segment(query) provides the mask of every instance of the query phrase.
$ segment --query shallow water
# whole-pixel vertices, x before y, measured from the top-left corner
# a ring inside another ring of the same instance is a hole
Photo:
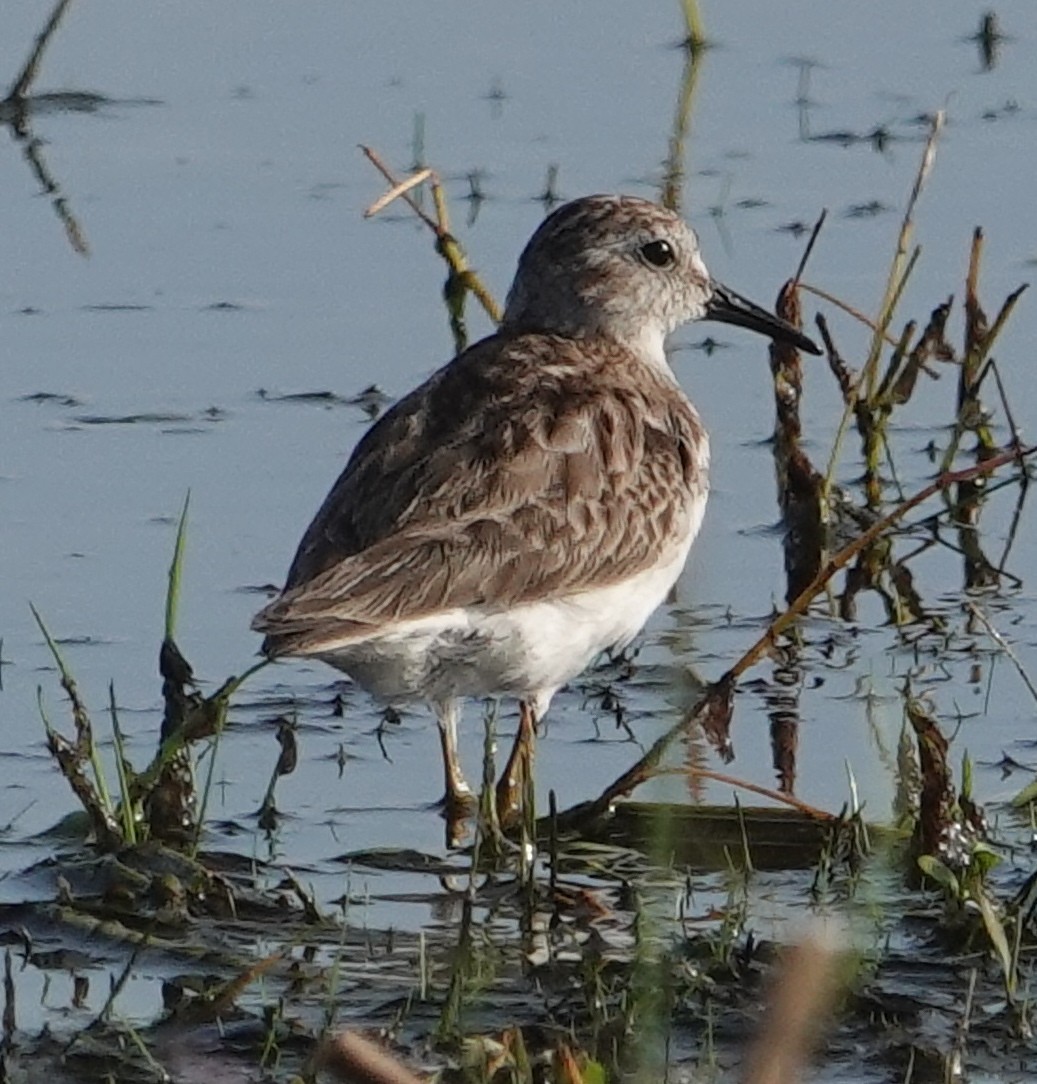
[[[191,511],[179,640],[200,677],[214,684],[251,663],[258,644],[247,623],[264,598],[254,588],[281,581],[299,536],[369,419],[360,405],[276,398],[287,393],[332,391],[347,400],[372,384],[397,397],[453,352],[439,291],[443,272],[426,233],[401,211],[361,220],[383,185],[355,146],[369,142],[402,172],[414,160],[414,129],[424,132],[423,156],[445,175],[457,233],[489,287],[502,298],[521,247],[544,212],[536,198],[553,163],[563,197],[610,189],[657,196],[683,65],[677,4],[598,3],[594,12],[542,2],[474,10],[463,3],[287,6],[253,3],[75,6],[48,51],[35,90],[92,91],[105,99],[87,112],[41,109],[32,126],[42,155],[91,248],[88,260],[76,254],[14,137],[2,149],[0,305],[5,347],[0,409],[0,607],[4,787],[0,825],[13,821],[0,865],[18,870],[38,848],[23,844],[75,806],[42,745],[37,686],[54,721],[65,719],[55,671],[27,604],[43,613],[100,722],[113,679],[132,756],[143,763],[153,750],[161,710],[156,662],[175,519],[189,490]],[[920,317],[962,285],[973,225],[987,231],[982,291],[990,311],[1032,272],[1037,73],[1030,56],[1037,21],[1022,8],[1005,15],[1006,40],[994,70],[983,71],[973,35],[985,6],[878,2],[851,9],[740,2],[705,12],[714,47],[703,60],[688,137],[685,205],[715,275],[764,304],[794,270],[804,242],[787,226],[830,214],[805,278],[871,313],[876,308],[925,135],[917,116],[945,107],[949,119],[915,221],[923,252],[901,312]],[[693,700],[694,678],[714,679],[755,639],[785,595],[771,456],[772,401],[763,344],[731,328],[686,327],[674,337],[674,366],[713,433],[712,504],[675,600],[653,618],[623,697],[630,733],[645,747]],[[302,762],[277,788],[285,819],[272,848],[312,876],[323,899],[342,892],[336,854],[379,845],[443,850],[437,736],[425,710],[411,710],[378,741],[380,713],[363,695],[345,688],[345,718],[330,710],[337,675],[300,662],[263,671],[240,698],[220,760],[215,817],[247,831],[213,841],[246,853],[266,853],[253,819],[277,755],[270,719],[296,699]],[[898,641],[872,596],[851,626],[816,615],[800,675],[797,795],[833,810],[849,796],[848,772],[875,819],[889,815],[904,674],[931,690],[941,710],[966,716],[955,741],[976,759],[978,798],[996,804],[1023,785],[996,767],[1003,751],[1029,764],[1034,704],[1011,666],[978,630],[978,674],[964,650],[951,667]],[[558,695],[538,757],[538,793],[555,790],[563,807],[593,796],[641,754],[589,683]],[[1028,670],[1036,663],[1033,517],[1025,506],[1007,567],[1023,585],[982,600]],[[931,477],[926,444],[946,444],[955,379],[948,372],[897,420],[897,470],[907,492]],[[732,774],[772,787],[767,686],[747,683],[737,697]],[[1025,295],[996,351],[1018,425],[1033,432],[1037,403],[1028,391],[1037,309]],[[809,369],[805,422],[809,452],[823,468],[840,414],[837,390],[823,363]],[[926,604],[960,626],[961,558],[938,549],[911,565]],[[9,13],[0,47],[0,78],[13,80],[47,11],[25,3]],[[731,787],[662,778],[639,796],[730,802]],[[1008,534],[1016,492],[1003,489],[983,512],[983,545],[997,555]],[[414,929],[428,919],[425,904],[373,903],[369,921]],[[850,319],[822,304],[847,361],[859,364],[868,339]],[[481,711],[468,707],[466,765],[477,778]],[[372,893],[406,892],[406,877],[364,874]],[[478,171],[487,199],[468,203],[469,172]],[[708,333],[724,344],[710,356],[692,348]],[[473,304],[469,311],[472,338],[490,329]],[[840,475],[858,475],[852,438]],[[682,754],[719,768],[705,745]]]

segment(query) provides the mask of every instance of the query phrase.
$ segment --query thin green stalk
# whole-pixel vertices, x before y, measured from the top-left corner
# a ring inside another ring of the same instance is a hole
[[[113,1016],[125,1030],[133,1044],[141,1055],[151,1071],[161,1080],[168,1081],[173,1079],[170,1075],[152,1055],[143,1038],[132,1024],[127,1020],[113,1013]]]
[[[279,999],[268,1017],[268,1026],[259,1057],[259,1065],[265,1069],[276,1069],[279,1063],[280,1053],[277,1037],[277,1024],[283,1017],[283,999]]]
[[[220,710],[216,729],[208,749],[209,760],[194,829],[194,836],[191,847],[191,856],[196,858],[201,844],[201,837],[206,815],[208,802],[213,782],[216,758],[226,719],[227,705],[225,701]]]
[[[136,811],[130,784],[126,771],[125,745],[119,721],[113,682],[109,682],[109,709],[112,725],[116,767],[121,799],[120,808],[123,837],[126,843],[134,845],[138,842],[136,823]]]
[[[703,48],[707,43],[703,22],[697,0],[681,0],[681,6],[687,32],[686,43],[690,49]]]
[[[743,806],[737,794],[735,794],[734,799],[739,825],[744,865],[743,869],[740,871],[744,878],[754,872],[754,868]]]
[[[889,270],[886,287],[879,308],[879,315],[874,326],[868,356],[862,368],[855,396],[847,401],[827,467],[821,495],[822,509],[827,509],[842,443],[855,400],[862,396],[867,402],[873,402],[878,384],[878,363],[888,329],[907,282],[920,254],[920,249],[917,245],[909,257],[908,253],[913,229],[913,217],[916,205],[933,166],[937,138],[944,124],[945,114],[941,109],[934,119],[902,220],[895,251]]]
[[[908,261],[901,278],[892,291],[892,306],[889,310],[889,318],[884,322],[880,319],[873,327],[872,350],[880,352],[874,354],[875,362],[871,362],[872,354],[870,354],[852,395],[847,397],[834,443],[829,457],[821,492],[822,515],[827,517],[830,503],[830,497],[840,457],[842,443],[862,389],[867,380],[868,365],[871,364],[872,380],[877,373],[877,361],[888,332],[889,321],[896,306],[916,265],[921,252],[920,247],[916,247]],[[870,392],[866,392],[865,397],[869,402],[874,397]]]
[[[349,925],[345,915],[343,915],[338,942],[330,969],[326,973],[325,981],[326,989],[321,1024],[315,1047],[319,1059],[319,1052],[325,1043],[331,1038],[336,1021],[340,998],[339,993],[343,956],[344,958]],[[347,889],[346,896],[347,901],[349,893]]]
[[[882,334],[890,323],[902,290],[901,280],[905,277],[905,266],[914,228],[913,217],[919,198],[932,169],[935,159],[936,141],[945,123],[945,113],[940,109],[933,119],[930,131],[901,223],[894,255],[887,278],[887,285],[880,307],[876,330],[864,368],[865,382],[869,398],[874,393],[878,359],[882,348]]]
[[[109,976],[109,993],[99,1012],[91,1022],[74,1033],[61,1051],[62,1058],[66,1058],[82,1037],[86,1036],[111,1018],[114,1003],[124,988],[140,955],[149,945],[150,937],[146,932],[135,945],[119,977]]]
[[[173,556],[169,571],[165,611],[165,639],[173,641],[176,626],[182,579],[182,570],[190,496],[188,490],[179,520]]]
[[[660,201],[667,208],[679,213],[682,201],[682,194],[686,172],[686,148],[702,57],[706,44],[704,37],[696,37],[703,34],[694,0],[686,0],[684,5],[688,35],[685,41],[686,54],[672,130],[668,143],[668,152],[664,165]]]

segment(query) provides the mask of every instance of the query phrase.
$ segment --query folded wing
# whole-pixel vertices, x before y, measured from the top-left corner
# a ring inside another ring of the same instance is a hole
[[[465,352],[390,410],[362,440],[304,536],[290,570],[284,593],[258,614],[252,626],[267,634],[263,649],[270,655],[315,653],[439,611],[476,606],[502,608],[613,583],[644,570],[683,535],[691,502],[705,494],[708,451],[701,423],[683,396],[678,404],[667,376],[640,362],[620,346],[604,343],[592,355],[564,337],[528,334],[509,339],[494,336]]]

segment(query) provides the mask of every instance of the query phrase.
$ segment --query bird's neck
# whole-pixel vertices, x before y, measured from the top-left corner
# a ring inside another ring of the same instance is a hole
[[[548,321],[510,318],[507,312],[500,330],[514,334],[531,333],[552,334],[588,343],[598,340],[605,340],[619,345],[630,352],[651,369],[671,380],[675,379],[665,353],[664,345],[667,333],[665,329],[653,323],[642,323],[633,328],[618,327],[607,321],[596,324],[588,321],[585,316],[571,324],[555,319]]]

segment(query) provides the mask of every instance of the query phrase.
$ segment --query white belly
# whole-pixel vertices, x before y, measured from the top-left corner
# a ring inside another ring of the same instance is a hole
[[[389,703],[420,699],[439,704],[462,696],[487,697],[508,694],[535,700],[541,714],[555,691],[585,668],[601,651],[629,643],[669,592],[681,572],[704,511],[705,499],[692,509],[687,535],[665,561],[623,582],[546,601],[528,603],[509,610],[494,611],[485,607],[460,608],[399,624],[365,641],[345,644],[321,653],[320,658],[345,672],[375,696]]]

